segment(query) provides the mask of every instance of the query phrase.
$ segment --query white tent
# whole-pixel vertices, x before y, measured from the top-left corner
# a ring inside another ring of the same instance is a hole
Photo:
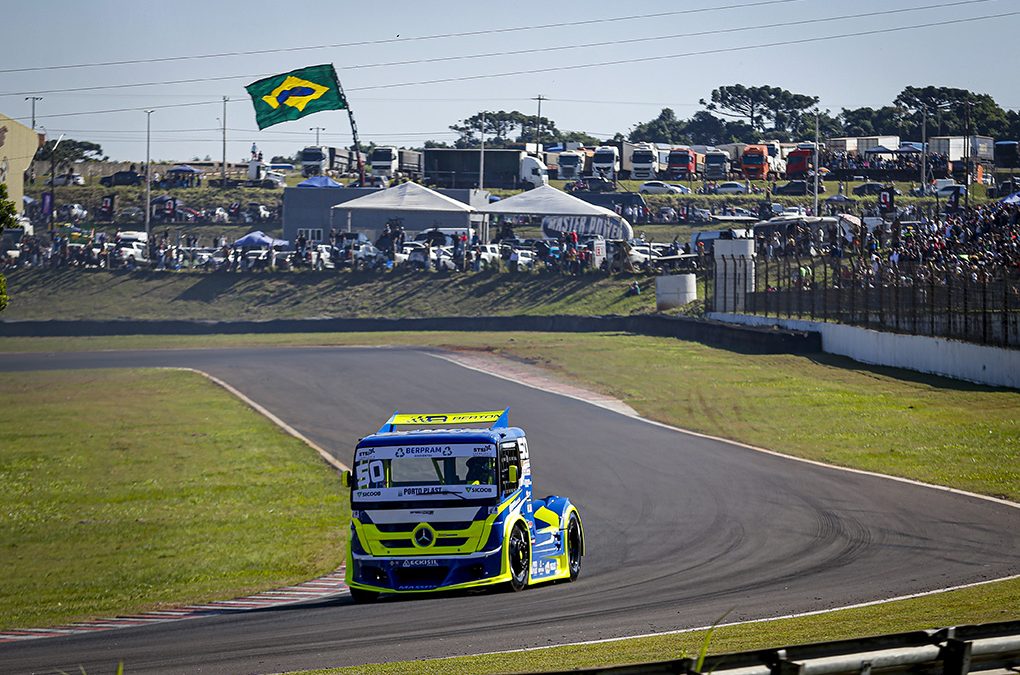
[[[331,207],[334,222],[345,222],[350,227],[353,213],[369,211],[398,214],[410,212],[425,216],[430,213],[435,214],[435,223],[453,227],[469,227],[471,214],[477,211],[469,205],[446,196],[428,188],[412,182],[405,182]]]
[[[332,209],[347,210],[425,211],[467,214],[476,211],[473,207],[413,182],[407,182],[382,190],[333,206]]]
[[[579,235],[596,234],[601,235],[609,239],[632,239],[633,231],[629,223],[614,211],[586,202],[551,186],[545,185],[529,191],[520,193],[487,206],[480,211],[492,215],[526,215],[543,217],[543,232],[548,236],[555,236],[558,232],[576,231]]]

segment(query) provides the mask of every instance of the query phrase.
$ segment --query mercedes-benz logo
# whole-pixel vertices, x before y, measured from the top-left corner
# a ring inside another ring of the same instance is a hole
[[[422,524],[413,532],[413,539],[416,546],[423,548],[431,546],[435,540],[435,532],[426,524]]]

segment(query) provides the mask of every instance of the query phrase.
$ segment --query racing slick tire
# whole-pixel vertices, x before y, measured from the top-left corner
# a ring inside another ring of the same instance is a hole
[[[567,557],[569,569],[569,581],[574,582],[579,575],[581,567],[581,558],[583,551],[583,547],[581,530],[578,518],[575,514],[571,514],[566,531],[566,537]]]
[[[507,543],[507,548],[510,574],[509,589],[515,593],[526,588],[529,580],[531,563],[530,538],[529,534],[519,523],[512,530]]]
[[[373,602],[378,598],[379,594],[378,592],[354,588],[349,588],[352,600],[356,604],[369,604]]]

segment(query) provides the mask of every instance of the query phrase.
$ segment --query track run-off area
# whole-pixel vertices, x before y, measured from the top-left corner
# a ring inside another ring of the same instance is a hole
[[[182,367],[201,370],[234,388],[346,464],[359,437],[374,431],[393,411],[426,412],[511,408],[511,423],[528,431],[537,496],[561,493],[579,505],[588,542],[581,575],[576,583],[537,587],[523,592],[392,599],[355,607],[349,597],[109,631],[0,645],[0,670],[10,673],[53,670],[99,672],[121,660],[130,672],[269,672],[492,652],[662,632],[710,624],[724,616],[731,622],[837,608],[1020,574],[1020,508],[990,499],[791,459],[733,443],[684,432],[569,397],[458,365],[425,351],[408,348],[241,348],[234,349],[25,354],[0,354],[0,371],[94,368]]]

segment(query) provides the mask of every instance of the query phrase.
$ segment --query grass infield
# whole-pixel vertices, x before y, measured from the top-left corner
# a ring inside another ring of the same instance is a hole
[[[0,629],[42,626],[182,604],[230,598],[306,580],[336,569],[345,555],[344,523],[349,517],[349,506],[335,475],[317,454],[199,374],[167,370],[89,370],[0,374],[0,537],[0,558],[4,561],[0,584]]]

